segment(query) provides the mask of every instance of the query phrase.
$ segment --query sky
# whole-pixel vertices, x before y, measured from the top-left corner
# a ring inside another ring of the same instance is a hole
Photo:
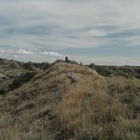
[[[12,59],[26,62],[30,61],[35,62],[53,62],[59,59],[65,59],[65,56],[68,56],[69,60],[75,61],[80,63],[87,64],[93,63],[99,65],[140,65],[140,14],[139,16],[140,11],[139,4],[140,6],[140,1],[136,0],[67,0],[0,0],[0,58]]]

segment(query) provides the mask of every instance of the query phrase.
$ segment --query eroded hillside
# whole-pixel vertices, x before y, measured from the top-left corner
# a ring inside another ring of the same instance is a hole
[[[27,77],[27,76],[32,78],[33,73],[39,73],[43,71],[46,65],[48,65],[48,63],[34,63],[30,62],[26,63],[12,60],[0,59],[0,94],[4,94],[13,89],[13,86],[11,89],[10,86],[11,84],[15,85],[15,89],[16,88],[20,86],[20,82],[20,81],[24,81],[22,82],[21,83],[22,84],[24,83],[27,82],[28,78],[26,78],[26,80],[22,77]],[[16,85],[15,83],[17,83],[17,85]],[[16,86],[18,85],[19,83],[19,86]],[[14,84],[13,82],[14,81]]]
[[[14,140],[18,139],[25,140],[23,139],[36,140],[66,140],[70,139],[75,140],[86,140],[84,139],[101,140],[103,139],[108,140],[112,139],[129,140],[136,140],[140,139],[140,80],[134,78],[128,79],[121,77],[110,77],[110,78],[99,75],[96,71],[88,67],[77,64],[62,62],[56,62],[49,68],[36,74],[32,79],[25,83],[20,87],[8,92],[6,96],[1,96],[0,111],[0,138],[3,140]]]

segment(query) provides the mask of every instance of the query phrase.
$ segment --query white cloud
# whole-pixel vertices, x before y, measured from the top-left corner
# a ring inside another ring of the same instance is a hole
[[[126,47],[128,46],[132,47],[140,45],[140,39],[139,35],[128,32],[133,29],[139,32],[140,26],[140,17],[139,15],[140,11],[139,4],[140,6],[140,1],[136,0],[131,1],[121,0],[110,1],[98,0],[75,0],[74,2],[69,0],[65,1],[66,0],[34,0],[30,1],[26,0],[12,0],[8,1],[1,1],[0,8],[0,46],[8,46],[6,53],[7,52],[14,55],[18,55],[22,54],[27,55],[31,55],[35,54],[40,53],[40,57],[55,56],[62,56],[54,51],[59,50],[75,48],[96,48],[101,47],[106,48],[106,46],[111,46],[114,50],[114,56],[116,51],[118,42],[121,42],[119,48],[122,46]],[[39,52],[45,49],[49,51],[53,50],[52,54],[49,52]],[[4,54],[5,52],[0,51],[0,54]],[[2,47],[2,49],[6,49],[6,48]],[[11,52],[8,52],[10,48]]]
[[[83,64],[87,64],[94,63],[98,65],[140,65],[139,58],[140,57],[126,56],[127,57],[123,56],[84,56],[72,55],[68,55],[70,60],[73,60],[79,63],[82,62]],[[27,61],[38,62],[48,62],[52,63],[58,59],[59,56],[59,58],[64,60],[66,55],[60,55],[59,53],[55,52],[51,52],[43,51],[45,52],[34,53],[34,55],[28,55],[24,54],[22,55],[16,52],[12,51],[8,51],[2,50],[0,48],[0,54],[8,59],[12,59],[20,61],[29,62]],[[23,50],[26,52],[28,51]]]
[[[7,52],[3,51],[5,50],[0,49],[0,54],[2,55]]]
[[[18,52],[16,53],[20,54],[29,55],[33,55],[33,52],[30,52],[23,49],[20,49],[16,51]]]
[[[140,2],[133,0],[136,2],[115,1],[104,2],[104,0],[96,1],[88,0],[90,1],[75,1],[74,3],[70,1],[61,1],[63,0],[57,1],[58,0],[46,1],[42,0],[38,1],[37,0],[31,1],[23,0],[25,1],[15,1],[17,2],[11,0],[10,2],[3,2],[3,6],[0,7],[0,10],[11,23],[11,27],[20,29],[18,31],[19,33],[21,29],[26,29],[27,26],[31,28],[35,26],[45,26],[47,27],[52,25],[58,28],[45,29],[45,31],[49,30],[49,35],[43,35],[47,38],[45,42],[49,47],[49,44],[47,44],[48,40],[52,41],[52,46],[56,46],[55,42],[53,42],[53,38],[58,38],[61,40],[58,44],[59,47],[62,46],[64,39],[67,44],[69,44],[69,40],[66,36],[73,36],[80,37],[79,33],[76,30],[81,29],[87,27],[102,26],[106,25],[119,27],[118,29],[111,31],[114,32],[119,31],[123,29],[136,28],[140,28],[139,24],[140,20],[139,15],[138,17],[140,11],[138,6]],[[103,32],[96,29],[80,34],[83,37],[92,36],[104,36],[111,32],[107,30]],[[20,39],[22,43],[20,43],[20,47],[28,45],[37,47],[36,42],[40,42],[40,39],[36,41],[36,36],[41,36],[36,34],[35,36],[25,40],[24,38]],[[82,38],[82,40],[86,42],[86,44],[80,43],[81,47],[93,47],[91,40]],[[78,38],[76,43],[75,39],[70,38],[72,43],[66,46],[66,48],[76,47],[78,42],[82,41]],[[21,30],[21,34],[17,36],[23,35],[24,30]],[[100,41],[100,44],[105,44],[105,41]],[[18,42],[19,45],[19,40],[15,41],[15,40],[11,43],[17,44],[13,42]],[[94,39],[94,42],[98,42],[98,40]],[[71,30],[75,30],[75,31],[76,32],[71,32]],[[25,36],[29,35],[28,31]],[[12,36],[12,39],[16,35]]]
[[[11,50],[8,50],[9,53],[15,53]]]
[[[106,34],[98,30],[91,30],[88,32],[90,36],[106,36]]]
[[[43,51],[45,52],[39,52],[39,54],[51,56],[61,57],[61,55],[56,52],[49,52]]]
[[[13,55],[14,59],[17,59],[18,57],[18,55]]]

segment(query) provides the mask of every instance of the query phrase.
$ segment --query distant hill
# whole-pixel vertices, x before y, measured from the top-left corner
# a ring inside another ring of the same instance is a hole
[[[23,74],[28,72],[32,72],[39,73],[43,71],[46,65],[52,65],[48,63],[43,62],[45,63],[34,63],[30,62],[26,63],[12,60],[2,59],[1,57],[0,62],[0,90],[5,89],[3,90],[7,91],[9,90],[9,86],[13,81],[14,80],[19,77]]]
[[[44,63],[24,63],[18,62],[18,67],[10,70],[9,69],[10,62],[4,61],[7,62],[0,67],[1,74],[6,76],[1,83],[2,84],[10,79],[12,81],[6,84],[11,86],[6,92],[0,95],[0,139],[5,140],[11,139],[14,140],[18,139],[25,140],[23,139],[36,140],[88,140],[113,140],[117,139],[122,140],[139,140],[140,138],[140,80],[134,76],[127,77],[122,75],[117,75],[118,71],[121,67],[96,66],[97,65],[86,66],[73,62],[56,61],[52,64]],[[9,71],[15,73],[11,79],[9,76]],[[125,72],[129,75],[129,69]],[[109,68],[110,73],[106,74]],[[2,93],[4,89],[2,88],[0,91]],[[21,73],[18,76],[17,72]],[[133,68],[130,67],[131,72]],[[124,69],[128,67],[122,67]]]
[[[91,68],[92,68],[100,74],[107,77],[118,76],[124,77],[127,78],[133,78],[131,77],[135,78],[140,79],[140,66],[101,66],[90,64],[91,65],[87,65]]]

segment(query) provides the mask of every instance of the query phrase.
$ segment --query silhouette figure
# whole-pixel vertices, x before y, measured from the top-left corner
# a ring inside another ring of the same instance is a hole
[[[68,60],[68,57],[66,55],[65,59],[67,63]]]

